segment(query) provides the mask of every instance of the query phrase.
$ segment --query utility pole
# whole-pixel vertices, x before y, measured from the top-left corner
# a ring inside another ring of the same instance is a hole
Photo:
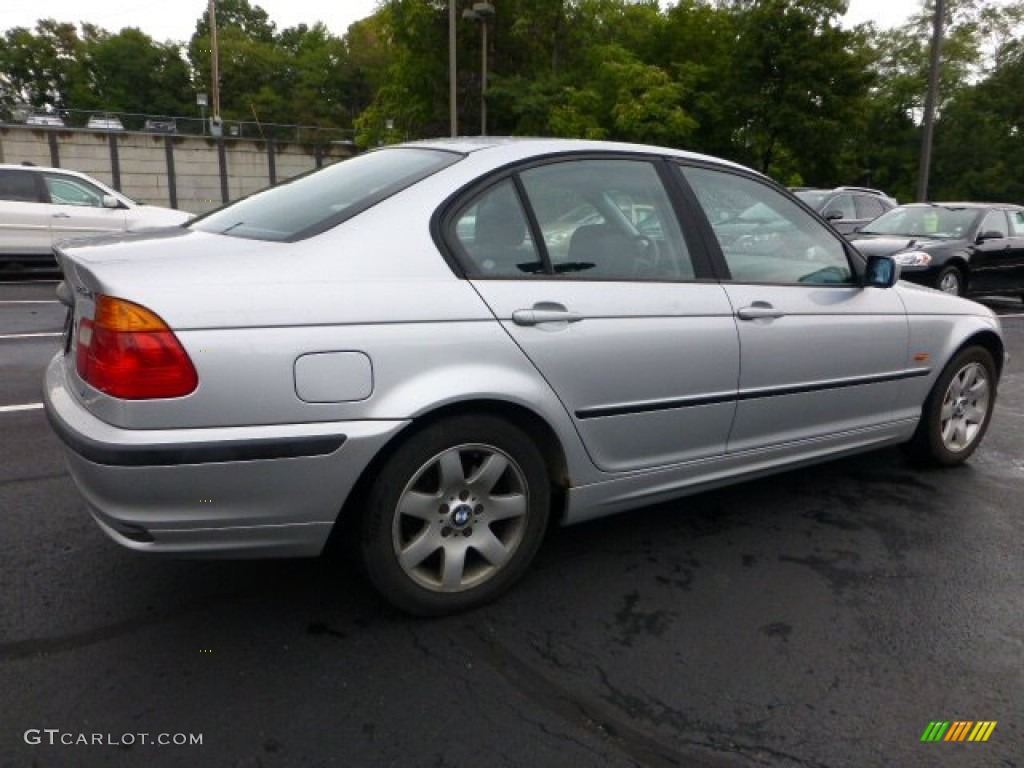
[[[211,90],[212,100],[211,133],[214,133],[214,128],[219,129],[221,124],[220,109],[219,64],[219,60],[215,6],[215,0],[209,0],[209,20],[211,47]],[[219,133],[218,129],[215,134]]]
[[[917,199],[920,203],[928,200],[928,191],[936,106],[938,97],[944,24],[944,0],[935,0],[935,7],[933,25],[928,88],[926,96],[922,126],[922,140]]]

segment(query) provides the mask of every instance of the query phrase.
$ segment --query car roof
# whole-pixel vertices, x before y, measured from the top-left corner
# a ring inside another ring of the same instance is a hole
[[[668,147],[621,142],[561,138],[493,136],[477,136],[428,139],[400,144],[391,147],[416,147],[451,151],[467,154],[503,148],[521,159],[538,156],[570,152],[611,152],[668,156],[711,163],[757,173],[748,167],[720,158]]]
[[[18,170],[40,172],[55,172],[79,176],[92,179],[87,174],[69,169],[31,164],[26,164],[8,163],[6,164],[0,164],[0,169],[5,170]]]
[[[1008,203],[979,202],[975,201],[953,202],[937,202],[917,202],[904,204],[898,207],[905,208],[918,207],[916,208],[932,207],[955,208],[975,208],[979,209],[996,207],[999,208],[1006,208],[1018,210],[1024,210],[1024,207],[1016,204]]]

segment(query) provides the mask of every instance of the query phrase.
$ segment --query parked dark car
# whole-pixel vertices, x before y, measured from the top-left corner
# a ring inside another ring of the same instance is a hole
[[[901,267],[901,278],[957,295],[1007,294],[1024,296],[1024,207],[1006,204],[957,203],[928,203],[899,206],[866,226],[850,241],[863,255],[890,255]]]
[[[831,223],[836,230],[845,235],[852,234],[871,221],[897,205],[897,201],[880,190],[862,187],[843,186],[832,189],[808,188],[792,188],[796,196]]]
[[[163,133],[177,133],[176,123],[173,118],[166,118],[164,119],[147,119],[144,124],[144,131],[148,132]]]

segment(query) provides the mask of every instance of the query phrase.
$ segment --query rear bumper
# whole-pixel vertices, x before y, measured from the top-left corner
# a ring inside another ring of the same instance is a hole
[[[346,498],[370,460],[406,421],[361,421],[166,430],[127,430],[102,422],[85,409],[70,390],[61,355],[56,355],[46,370],[44,393],[45,410],[54,430],[65,445],[68,470],[101,528],[117,542],[133,550],[194,556],[302,556],[320,553]]]

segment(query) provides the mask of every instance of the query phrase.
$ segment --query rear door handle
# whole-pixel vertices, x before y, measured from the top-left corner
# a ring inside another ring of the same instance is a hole
[[[574,323],[583,320],[583,315],[566,309],[540,308],[522,309],[513,311],[512,318],[515,324],[525,326],[532,326],[544,323],[560,322],[565,323]]]
[[[740,308],[736,313],[737,317],[742,320],[749,321],[761,319],[776,319],[784,316],[783,312],[774,308],[770,303],[762,301],[755,301],[750,305]]]
[[[52,218],[56,218],[63,219],[71,218],[70,214],[63,212],[60,212],[52,214]]]

